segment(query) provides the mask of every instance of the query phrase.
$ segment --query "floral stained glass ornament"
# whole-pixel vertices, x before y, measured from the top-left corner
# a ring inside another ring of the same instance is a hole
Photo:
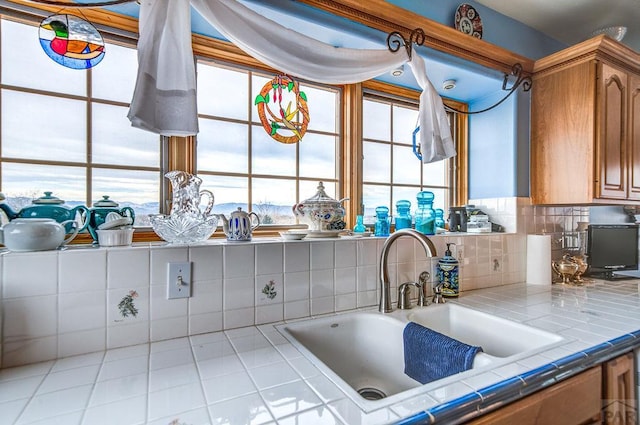
[[[104,40],[96,28],[89,22],[76,16],[68,14],[56,14],[46,18],[40,23],[39,36],[41,46],[46,54],[54,61],[66,67],[74,69],[86,69],[91,68],[101,62],[105,55]]]
[[[299,89],[299,83],[287,75],[278,75],[264,85],[261,91],[256,97],[254,103],[256,105],[259,117],[265,131],[275,140],[281,143],[290,144],[299,142],[306,133],[310,118],[306,94]]]

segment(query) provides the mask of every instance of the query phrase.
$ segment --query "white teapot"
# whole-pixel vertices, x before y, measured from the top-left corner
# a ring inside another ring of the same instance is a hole
[[[250,241],[252,236],[252,231],[260,225],[260,220],[258,216],[255,212],[248,212],[242,211],[241,207],[238,207],[236,211],[232,212],[228,220],[224,215],[218,213],[218,217],[222,220],[223,230],[227,237],[227,240],[232,241]]]
[[[70,242],[78,233],[79,228],[78,223],[74,220],[67,220],[60,223],[53,219],[45,218],[15,218],[0,228],[0,242],[11,251],[21,252],[51,250],[55,249]],[[72,232],[66,235],[65,224],[72,226]]]

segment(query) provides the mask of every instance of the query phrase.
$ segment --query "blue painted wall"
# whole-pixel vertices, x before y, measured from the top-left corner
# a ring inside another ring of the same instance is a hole
[[[500,46],[534,60],[541,58],[568,46],[543,34],[536,30],[482,5],[472,0],[465,1],[474,7],[478,12],[482,20],[483,28],[483,40],[495,45]],[[455,17],[455,11],[462,2],[458,0],[386,0],[390,3],[426,17],[447,26],[454,27]]]

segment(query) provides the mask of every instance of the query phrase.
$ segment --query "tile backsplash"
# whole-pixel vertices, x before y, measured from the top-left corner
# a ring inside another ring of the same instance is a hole
[[[380,253],[385,238],[363,239],[326,239],[294,241],[255,238],[253,242],[242,244],[213,240],[198,245],[176,246],[161,243],[143,244],[120,248],[97,248],[78,246],[59,251],[20,253],[4,252],[0,257],[2,284],[2,335],[1,340],[2,368],[136,344],[247,326],[301,318],[377,305],[379,288],[378,275]],[[524,277],[524,236],[516,234],[461,235],[449,234],[431,237],[440,256],[444,253],[445,242],[456,243],[454,252],[460,259],[461,291],[522,281]],[[437,258],[428,258],[414,239],[400,238],[391,248],[389,259],[393,301],[397,300],[397,282],[416,281],[421,271],[428,270],[433,277]],[[192,297],[167,300],[167,263],[192,262]]]

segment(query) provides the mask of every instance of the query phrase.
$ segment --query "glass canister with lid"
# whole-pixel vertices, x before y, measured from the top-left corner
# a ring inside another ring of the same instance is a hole
[[[396,209],[397,213],[394,219],[395,225],[395,230],[399,230],[405,228],[411,228],[412,222],[411,213],[410,215],[411,202],[407,200],[400,200],[396,202]]]
[[[435,235],[435,223],[436,215],[433,206],[434,195],[433,192],[427,191],[422,191],[417,193],[417,200],[418,206],[415,215],[415,229],[420,232],[426,235]]]

